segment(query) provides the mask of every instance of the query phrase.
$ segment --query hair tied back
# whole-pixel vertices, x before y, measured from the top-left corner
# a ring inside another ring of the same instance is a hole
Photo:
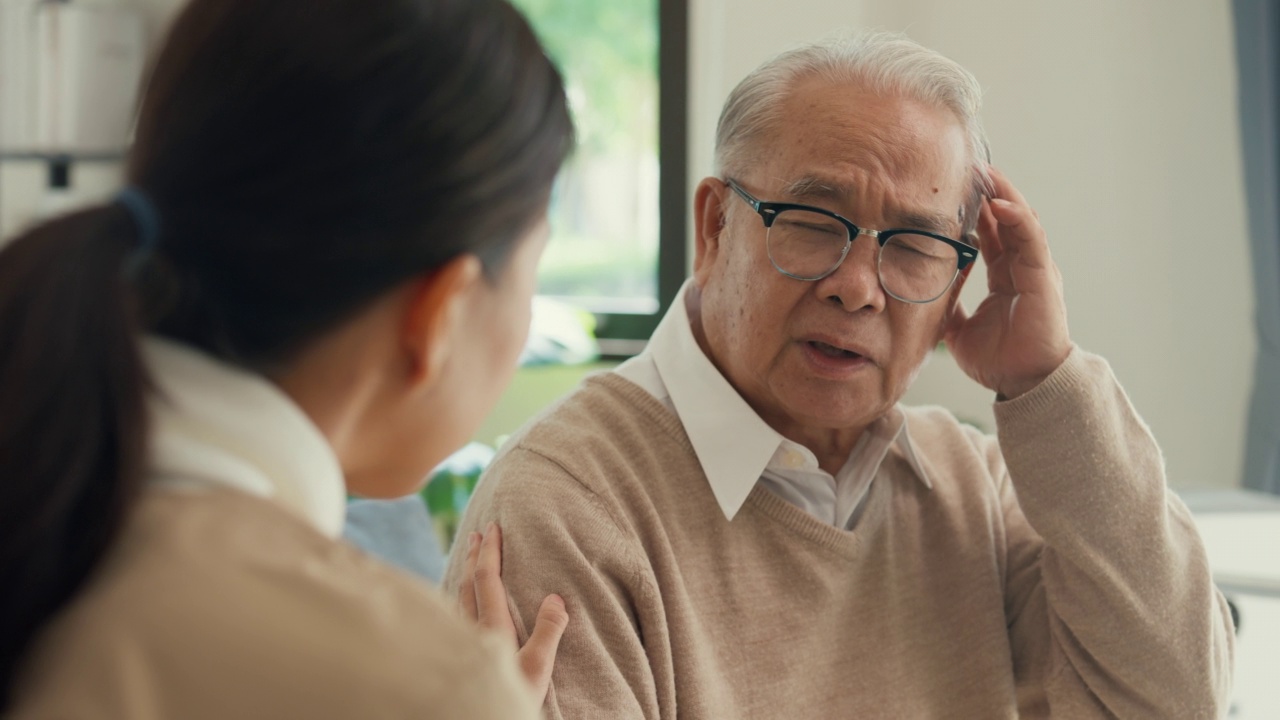
[[[127,186],[114,195],[113,202],[125,208],[138,230],[137,242],[134,251],[128,255],[124,270],[126,277],[133,277],[141,266],[151,257],[159,243],[161,225],[158,210],[144,191],[134,186]]]

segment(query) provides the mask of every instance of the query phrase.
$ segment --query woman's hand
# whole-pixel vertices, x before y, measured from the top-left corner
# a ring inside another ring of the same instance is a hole
[[[509,640],[516,653],[518,664],[540,702],[544,700],[549,687],[557,648],[570,619],[563,600],[559,595],[549,595],[543,601],[528,641],[520,647],[502,579],[502,537],[500,527],[490,522],[483,535],[471,532],[464,575],[459,590],[459,603],[464,614],[485,628],[497,632]]]

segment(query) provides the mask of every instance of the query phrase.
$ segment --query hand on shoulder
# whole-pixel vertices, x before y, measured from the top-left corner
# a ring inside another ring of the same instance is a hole
[[[517,662],[540,703],[545,699],[549,686],[559,643],[569,623],[569,616],[562,598],[554,594],[546,597],[541,604],[534,627],[527,642],[521,647],[502,578],[502,531],[495,523],[490,523],[483,533],[470,533],[468,554],[459,589],[459,604],[462,612],[482,627],[495,632],[505,638],[516,651]]]

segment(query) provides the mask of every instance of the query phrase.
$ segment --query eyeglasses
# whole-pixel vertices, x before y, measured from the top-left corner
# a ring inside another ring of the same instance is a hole
[[[799,204],[759,201],[730,178],[725,183],[761,216],[766,230],[766,242],[769,258],[777,271],[788,277],[804,281],[816,281],[831,275],[845,259],[854,239],[861,235],[872,236],[879,244],[877,271],[881,286],[887,294],[903,302],[922,304],[934,301],[946,293],[962,270],[975,260],[978,250],[971,245],[926,231],[907,229],[873,230],[859,227],[843,217],[825,209]]]

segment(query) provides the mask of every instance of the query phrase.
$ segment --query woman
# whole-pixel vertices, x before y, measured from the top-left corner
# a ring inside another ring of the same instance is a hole
[[[432,592],[338,541],[346,493],[385,498],[414,492],[429,469],[469,438],[510,378],[527,331],[550,185],[573,140],[562,85],[524,20],[502,0],[194,0],[173,26],[145,91],[127,171],[129,186],[115,201],[35,227],[0,253],[0,627],[0,704],[14,717],[171,718],[534,717],[566,614],[554,595],[520,660],[537,690],[529,692],[497,635],[481,633]],[[492,627],[511,626],[493,583],[478,582],[470,612]],[[472,556],[474,566],[497,561],[496,531]]]

